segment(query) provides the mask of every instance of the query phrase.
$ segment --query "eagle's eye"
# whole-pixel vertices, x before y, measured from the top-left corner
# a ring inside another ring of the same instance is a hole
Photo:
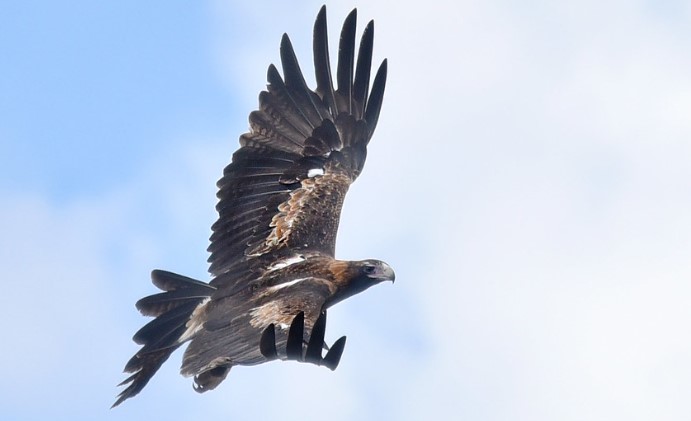
[[[365,265],[363,268],[364,273],[368,275],[375,273],[376,267],[373,265]]]

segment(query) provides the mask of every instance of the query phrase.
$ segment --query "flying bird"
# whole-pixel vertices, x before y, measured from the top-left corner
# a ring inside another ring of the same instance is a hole
[[[143,346],[125,365],[125,372],[132,374],[118,386],[124,386],[113,407],[138,394],[177,347],[190,343],[184,353],[181,374],[194,377],[194,388],[199,392],[211,391],[222,382],[234,365],[254,365],[277,359],[294,360],[337,368],[345,342],[344,336],[329,347],[323,342],[327,308],[382,281],[394,281],[394,270],[380,260],[347,261],[335,259],[335,244],[341,209],[347,190],[363,170],[369,141],[376,127],[383,99],[387,70],[386,59],[381,64],[370,87],[374,26],[371,20],[364,30],[355,60],[356,9],[347,16],[340,35],[335,88],[333,83],[328,50],[326,9],[322,6],[315,21],[313,44],[316,90],[310,90],[305,81],[289,38],[285,33],[279,45],[283,77],[274,65],[269,65],[267,90],[259,94],[259,109],[249,115],[250,131],[240,136],[240,146],[218,182],[218,219],[212,227],[209,263],[212,280],[207,283],[162,270],[152,271],[152,283],[164,292],[140,299],[135,305],[143,315],[156,317],[134,335],[133,340]]]

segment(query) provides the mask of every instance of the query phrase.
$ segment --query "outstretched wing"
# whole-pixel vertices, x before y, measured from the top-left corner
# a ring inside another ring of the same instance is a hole
[[[349,186],[358,176],[364,166],[367,145],[376,126],[382,102],[386,76],[386,59],[379,68],[369,91],[373,38],[373,22],[369,22],[361,39],[356,64],[355,59],[356,9],[345,20],[341,34],[336,75],[337,89],[333,85],[329,59],[325,7],[321,8],[314,26],[314,61],[317,86],[313,92],[307,86],[288,36],[283,36],[280,49],[283,78],[272,64],[268,70],[268,88],[259,95],[259,109],[251,113],[249,118],[251,130],[240,138],[241,148],[236,152],[218,184],[218,220],[212,227],[209,263],[214,285],[233,288],[247,280],[249,274],[262,271],[279,260],[307,253],[318,253],[333,256],[342,202]]]

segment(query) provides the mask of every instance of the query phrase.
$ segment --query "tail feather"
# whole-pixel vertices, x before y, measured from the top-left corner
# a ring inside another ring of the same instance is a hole
[[[136,354],[128,363],[126,367],[140,367],[133,370],[124,370],[127,372],[132,372],[136,370],[136,372],[118,385],[119,386],[129,385],[117,396],[117,399],[111,408],[116,407],[126,400],[138,394],[146,385],[160,367],[168,358],[179,345],[174,347],[143,355]]]
[[[136,308],[145,316],[157,317],[167,312],[180,306],[186,305],[190,303],[196,303],[201,299],[208,297],[213,290],[210,290],[207,283],[205,288],[188,288],[160,293],[145,297],[136,302]]]
[[[204,290],[213,289],[209,284],[181,275],[175,273],[157,269],[152,271],[151,275],[153,284],[163,291],[173,291],[181,289],[187,289],[196,288]]]
[[[186,324],[195,308],[202,302],[203,299],[195,302],[190,302],[172,309],[164,313],[148,323],[138,330],[133,337],[134,342],[141,345],[150,346],[155,343],[160,342],[163,337],[176,330],[177,328]]]
[[[145,297],[137,302],[137,308],[145,315],[157,317],[144,326],[134,335],[133,340],[143,346],[126,364],[124,371],[133,374],[117,386],[127,386],[118,396],[112,407],[116,406],[139,393],[168,358],[182,343],[180,339],[186,330],[186,325],[196,308],[215,291],[214,287],[202,282],[166,271],[154,270],[152,274],[153,284],[166,292]]]

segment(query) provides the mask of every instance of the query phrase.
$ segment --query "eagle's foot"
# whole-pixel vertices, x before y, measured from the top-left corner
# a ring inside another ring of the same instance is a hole
[[[296,315],[291,324],[289,330],[286,345],[286,359],[301,362],[312,363],[321,366],[325,366],[331,370],[335,370],[339,364],[345,345],[346,337],[344,336],[338,339],[330,348],[325,346],[324,341],[326,322],[326,313],[321,313],[312,330],[310,338],[306,345],[306,349],[303,350],[304,340],[304,312],[301,312]],[[274,324],[270,324],[263,332],[260,342],[260,351],[265,358],[272,360],[279,358],[276,346],[275,331]],[[326,355],[322,358],[322,347],[327,349]]]

